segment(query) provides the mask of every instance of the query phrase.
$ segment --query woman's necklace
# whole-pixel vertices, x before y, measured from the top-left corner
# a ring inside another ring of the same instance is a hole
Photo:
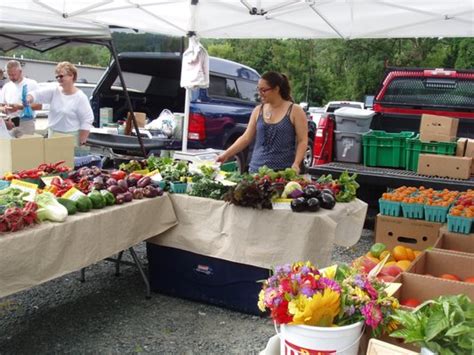
[[[267,109],[264,113],[263,118],[264,116],[265,121],[270,122],[272,121],[273,112],[278,110],[284,103],[284,101],[277,106],[271,107],[271,106],[269,103]]]

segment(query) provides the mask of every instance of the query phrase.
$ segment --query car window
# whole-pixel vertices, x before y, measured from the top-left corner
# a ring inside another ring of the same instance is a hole
[[[472,93],[474,90],[474,81],[468,80],[445,78],[396,78],[389,85],[382,100],[383,102],[404,104],[405,105],[421,105],[458,106],[472,107]]]
[[[145,93],[153,77],[151,75],[147,75],[135,73],[127,72],[123,72],[124,81],[128,89],[132,89],[138,92]],[[118,75],[113,85],[117,87],[122,88],[122,84]]]
[[[210,78],[210,82],[208,92],[210,96],[218,96],[225,97],[240,98],[235,81],[235,80],[227,78],[211,75]]]
[[[256,82],[240,80],[239,81],[238,79],[237,84],[241,99],[249,101],[256,102],[258,101],[257,84]]]

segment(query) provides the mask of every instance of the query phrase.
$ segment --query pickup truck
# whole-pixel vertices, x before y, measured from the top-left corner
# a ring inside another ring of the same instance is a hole
[[[241,64],[220,58],[210,57],[210,87],[192,90],[189,122],[188,149],[203,149],[210,148],[222,150],[230,146],[245,130],[253,108],[260,102],[256,89],[260,75],[253,69]],[[180,87],[181,65],[182,56],[178,53],[152,53],[134,52],[118,54],[120,64],[135,112],[144,112],[148,118],[156,118],[164,108],[177,113],[184,113],[185,90]],[[91,102],[95,117],[95,127],[100,125],[99,115],[101,107],[112,107],[114,122],[125,119],[128,109],[118,76],[116,63],[112,62],[97,85],[92,95]],[[142,155],[137,137],[115,134],[91,133],[87,142],[95,151],[112,158],[136,156]],[[143,138],[146,154],[164,150],[181,150],[181,138]],[[313,156],[312,149],[316,125],[309,121],[309,143],[305,158],[305,166],[311,166]],[[250,148],[235,157],[240,170],[245,170],[250,160]]]
[[[371,124],[372,129],[381,130],[389,132],[418,131],[422,113],[460,118],[458,137],[465,137],[474,138],[474,70],[417,69],[413,68],[389,68],[375,96],[373,109],[376,113]],[[458,190],[465,190],[469,188],[474,188],[474,178],[467,180],[421,176],[411,171],[374,167],[368,167],[361,164],[357,164],[338,162],[333,162],[321,165],[316,165],[308,169],[310,174],[317,176],[324,174],[330,174],[336,176],[345,171],[358,174],[358,180],[361,186],[360,197],[369,203],[369,207],[376,207],[378,199],[387,188],[394,188],[404,185],[421,185],[439,189],[446,188]]]

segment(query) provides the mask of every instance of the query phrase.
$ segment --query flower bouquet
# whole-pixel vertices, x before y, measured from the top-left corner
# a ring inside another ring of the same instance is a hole
[[[263,282],[263,287],[259,295],[258,308],[263,311],[269,310],[272,318],[277,325],[302,325],[320,327],[343,327],[362,322],[373,330],[374,336],[395,328],[396,323],[389,317],[399,305],[397,300],[385,292],[386,284],[361,273],[357,269],[342,265],[320,271],[309,262],[304,263],[299,262],[291,265],[286,265],[275,268],[273,275]]]

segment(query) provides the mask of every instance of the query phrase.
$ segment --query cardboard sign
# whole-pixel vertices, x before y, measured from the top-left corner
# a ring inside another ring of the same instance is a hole
[[[85,196],[86,196],[84,193],[74,187],[73,187],[67,191],[62,197],[63,198],[68,199],[73,201],[77,201],[80,197]]]
[[[34,201],[36,196],[37,192],[38,185],[36,184],[23,181],[15,179],[14,178],[11,182],[10,186],[11,188],[15,188],[28,193],[28,195],[23,198],[24,200],[29,201]]]

